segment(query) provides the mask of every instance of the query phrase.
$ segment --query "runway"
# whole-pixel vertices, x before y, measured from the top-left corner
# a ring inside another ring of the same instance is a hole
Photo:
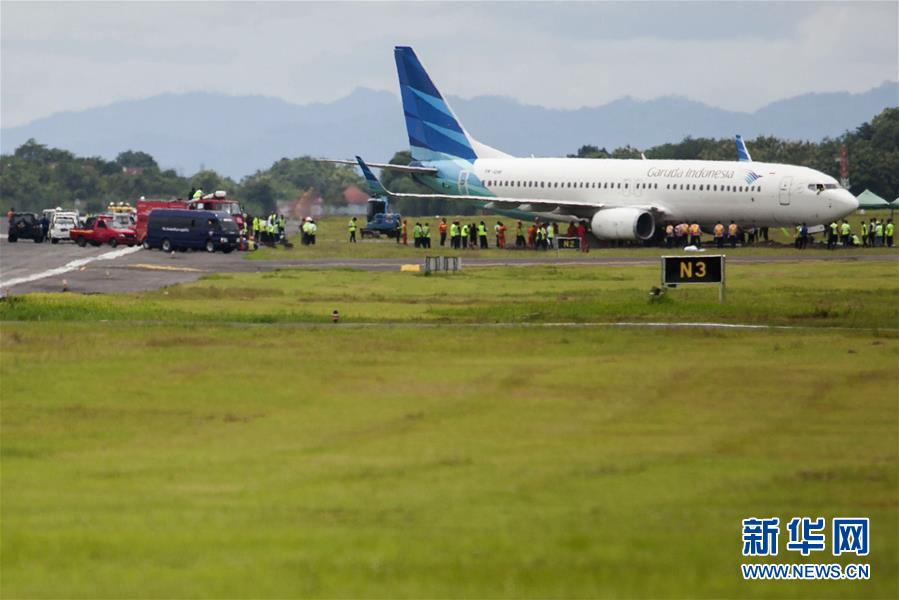
[[[79,247],[72,243],[38,244],[28,241],[12,243],[0,238],[0,289],[5,293],[62,292],[64,279],[68,291],[82,293],[108,293],[146,291],[195,280],[206,274],[236,272],[263,272],[287,268],[304,268],[317,269],[348,268],[371,271],[397,271],[401,265],[422,262],[423,255],[410,248],[409,258],[375,259],[299,259],[264,261],[246,260],[246,253],[236,252],[230,254],[198,252],[177,252],[173,255],[154,250],[101,247]],[[658,266],[658,257],[623,257],[597,250],[590,258],[580,257],[576,260],[563,256],[559,257],[524,255],[511,251],[507,259],[463,257],[463,268],[484,268],[510,266],[522,267],[544,265],[565,266]],[[811,253],[807,255],[787,254],[783,256],[740,256],[738,250],[727,257],[729,264],[789,263],[808,261],[899,262],[899,254],[831,254]]]

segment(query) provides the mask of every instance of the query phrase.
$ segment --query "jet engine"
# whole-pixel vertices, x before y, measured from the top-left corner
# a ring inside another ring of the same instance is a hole
[[[655,232],[655,222],[651,212],[642,209],[623,207],[598,210],[594,215],[591,221],[591,228],[593,235],[600,239],[619,240],[651,240]]]

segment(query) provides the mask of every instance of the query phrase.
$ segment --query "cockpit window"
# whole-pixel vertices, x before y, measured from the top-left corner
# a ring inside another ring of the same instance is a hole
[[[833,189],[837,189],[839,186],[834,183],[812,183],[808,185],[808,189],[814,191],[820,191]]]

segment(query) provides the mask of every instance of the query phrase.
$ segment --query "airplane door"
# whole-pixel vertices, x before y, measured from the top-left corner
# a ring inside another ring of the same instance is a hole
[[[780,183],[779,194],[779,201],[780,205],[789,205],[790,201],[792,178],[791,176],[782,178]]]
[[[470,172],[465,170],[461,170],[459,174],[458,179],[458,186],[460,194],[465,195],[469,195],[469,190],[468,183]]]

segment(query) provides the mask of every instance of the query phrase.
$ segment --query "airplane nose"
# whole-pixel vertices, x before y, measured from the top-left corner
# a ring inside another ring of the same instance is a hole
[[[847,190],[840,190],[840,194],[838,198],[838,204],[843,207],[847,215],[853,213],[859,208],[859,200]]]

